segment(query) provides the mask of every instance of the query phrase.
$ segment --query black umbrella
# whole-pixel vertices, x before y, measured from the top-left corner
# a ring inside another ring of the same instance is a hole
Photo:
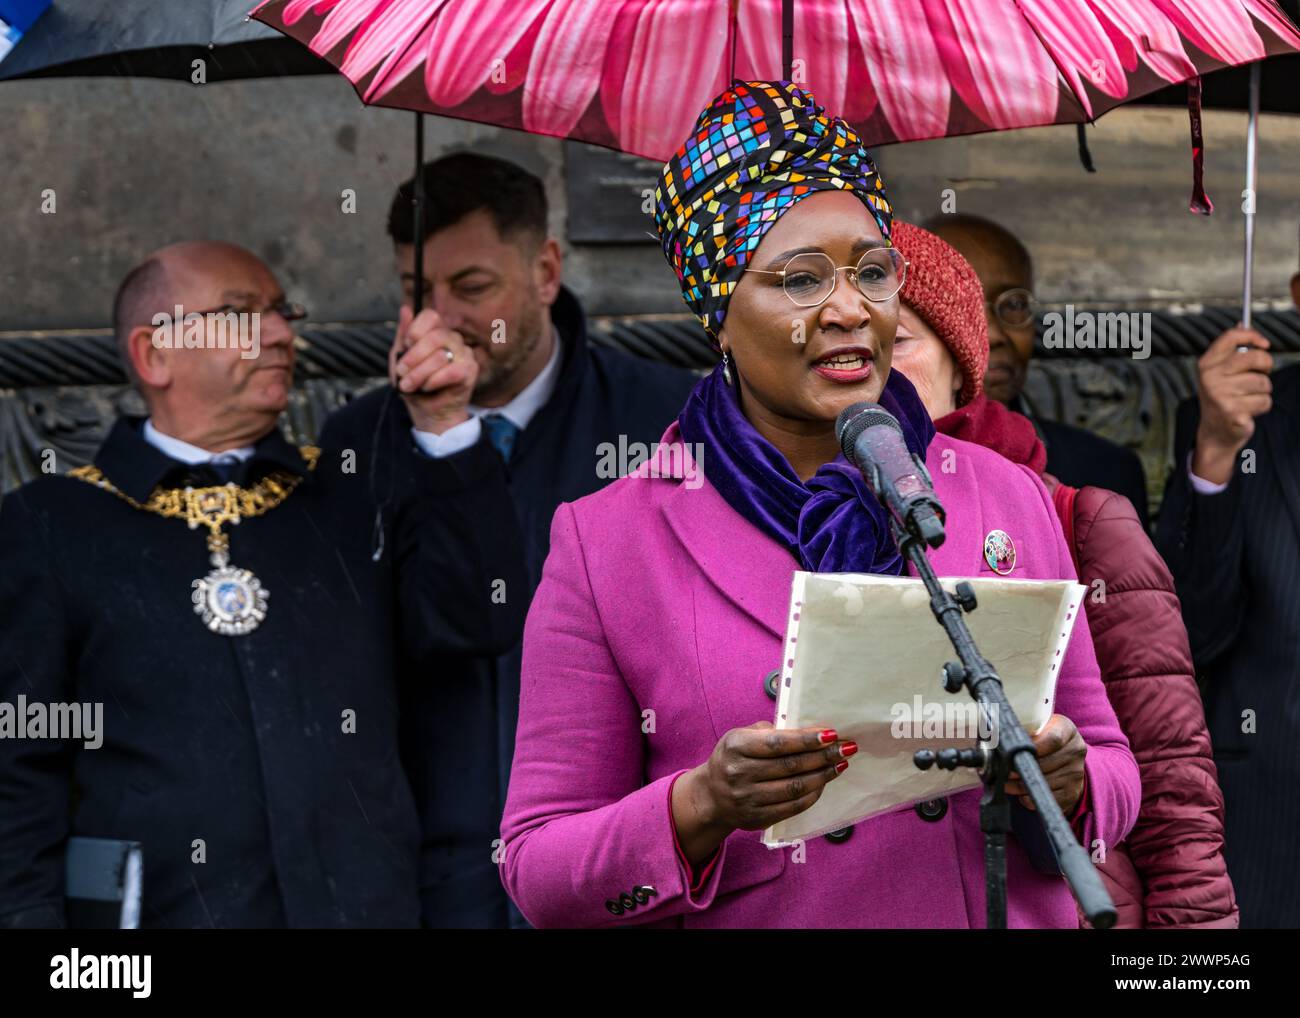
[[[203,60],[204,82],[313,74],[336,74],[336,68],[294,40],[248,16],[256,0],[165,0],[104,0],[56,0],[0,65],[0,81],[52,77],[112,76],[157,78],[192,82],[196,60]],[[417,236],[421,231],[424,199],[421,173],[424,149],[422,114],[415,114],[415,208]],[[415,272],[422,274],[422,246],[415,245]],[[423,296],[421,287],[415,287],[414,308],[419,312]]]
[[[0,64],[0,80],[43,77],[108,76],[150,77],[191,81],[194,60],[203,59],[206,81],[275,76],[336,73],[330,65],[268,27],[246,19],[255,0],[56,0]]]

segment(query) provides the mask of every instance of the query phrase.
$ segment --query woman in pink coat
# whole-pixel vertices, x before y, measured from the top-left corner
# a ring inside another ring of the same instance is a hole
[[[939,575],[1074,578],[1071,560],[1045,489],[1032,473],[981,447],[936,435],[914,388],[889,369],[905,264],[888,241],[891,215],[882,184],[854,132],[788,83],[736,83],[713,102],[665,171],[657,196],[659,234],[687,301],[722,350],[722,364],[698,386],[652,458],[635,474],[556,512],[551,550],[527,624],[516,752],[502,831],[502,880],[526,918],[536,926],[845,927],[970,927],[984,924],[983,850],[976,790],[893,811],[791,849],[765,849],[760,830],[807,809],[851,762],[857,747],[825,726],[776,731],[768,676],[779,666],[793,571],[903,573],[883,514],[858,473],[839,454],[833,422],[854,401],[877,400],[898,418],[912,450],[925,455],[947,513],[947,542],[930,556]],[[1118,843],[1132,825],[1139,797],[1138,770],[1102,689],[1086,625],[1079,619],[1058,676],[1055,714],[1033,740],[1051,789],[1085,845]],[[1074,903],[1063,878],[1037,870],[1014,837],[1008,844],[1008,922],[1015,927],[1073,927]],[[936,676],[917,675],[918,694],[938,685]]]

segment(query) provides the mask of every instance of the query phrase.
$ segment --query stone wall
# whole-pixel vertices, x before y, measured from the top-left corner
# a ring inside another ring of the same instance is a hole
[[[149,249],[180,238],[207,236],[239,241],[261,255],[320,322],[390,318],[398,294],[383,222],[393,187],[412,170],[412,114],[362,106],[345,80],[321,76],[193,85],[140,79],[59,79],[0,83],[0,238],[0,332],[107,325],[112,293],[123,272]],[[1073,126],[883,147],[877,153],[900,215],[917,220],[939,212],[947,188],[959,209],[1005,220],[1019,231],[1037,260],[1040,296],[1051,302],[1226,303],[1240,293],[1244,115],[1212,112],[1206,115],[1206,181],[1219,211],[1207,220],[1186,212],[1192,172],[1186,111],[1137,108],[1112,112],[1088,132],[1098,173],[1088,175],[1079,164]],[[428,120],[428,155],[468,146],[517,160],[542,176],[552,199],[552,226],[562,238],[571,211],[635,222],[654,167],[591,148],[445,119]],[[646,220],[639,238],[566,244],[568,282],[597,314],[680,313],[682,306]],[[1261,128],[1257,295],[1281,300],[1300,256],[1300,118],[1265,117]],[[343,190],[356,193],[356,214],[341,212]],[[42,214],[43,192],[54,191],[57,212]]]

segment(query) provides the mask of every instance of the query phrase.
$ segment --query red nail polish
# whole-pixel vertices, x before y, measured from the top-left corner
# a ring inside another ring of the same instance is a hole
[[[842,744],[841,749],[841,755],[845,758],[852,756],[860,749],[855,741],[849,741]]]
[[[837,774],[841,773],[850,766],[847,761],[841,761],[835,765],[835,769]]]
[[[820,730],[819,737],[819,741],[823,744],[828,744],[837,741],[837,734],[834,729]]]

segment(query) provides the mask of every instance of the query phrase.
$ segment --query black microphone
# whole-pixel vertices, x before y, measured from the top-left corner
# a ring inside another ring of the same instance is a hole
[[[931,478],[921,458],[912,454],[906,445],[900,424],[895,417],[877,403],[861,402],[846,407],[837,417],[836,434],[847,460],[860,470],[872,491],[889,513],[902,533],[921,542],[928,547],[937,548],[944,542],[944,509],[933,492]]]

